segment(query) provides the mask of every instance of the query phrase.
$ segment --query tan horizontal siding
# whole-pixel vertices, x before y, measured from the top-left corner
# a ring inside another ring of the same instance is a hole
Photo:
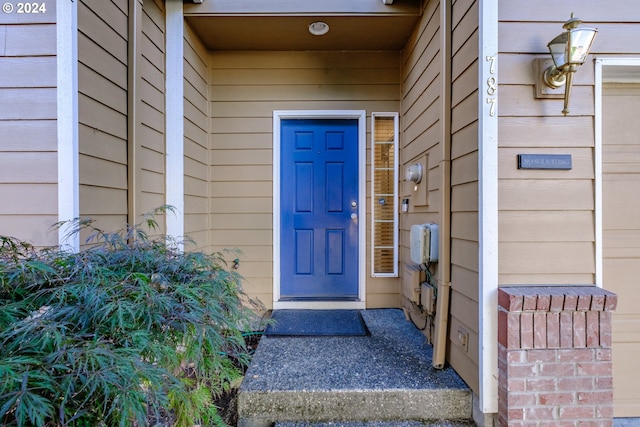
[[[136,179],[135,200],[138,215],[148,213],[165,204],[166,180],[165,170],[166,156],[165,117],[165,58],[164,54],[165,42],[165,27],[164,10],[161,3],[153,1],[145,1],[142,6],[141,21],[142,32],[139,37],[139,54],[138,61],[140,77],[138,84],[139,99],[136,106],[138,116],[137,131],[137,161],[134,167]],[[161,234],[165,233],[165,222],[163,217],[156,217],[160,228],[154,233]]]
[[[272,131],[274,110],[320,110],[365,109],[369,115],[372,111],[398,111],[400,91],[399,79],[400,67],[399,55],[395,53],[355,52],[211,52],[210,57],[210,86],[211,142],[210,169],[211,189],[210,220],[211,224],[210,243],[215,251],[233,245],[242,250],[240,271],[247,279],[246,289],[270,308],[273,297],[273,240],[272,222],[273,214],[273,150]],[[368,279],[369,290],[367,296],[368,306],[399,306],[397,291],[383,285],[376,287],[379,279]]]
[[[11,151],[0,154],[0,184],[40,183],[53,183],[57,182],[57,157],[55,152],[29,151]]]
[[[554,210],[566,211],[577,210],[594,210],[593,185],[591,180],[578,179],[574,180],[568,179],[562,180],[546,179],[537,179],[501,180],[499,190],[500,207],[502,211],[517,210],[541,211]]]
[[[474,392],[479,393],[479,341],[478,320],[479,304],[478,273],[479,269],[478,190],[478,83],[479,9],[478,2],[474,0],[458,0],[453,4],[452,15],[452,30],[451,40],[452,46],[451,129],[451,297],[448,354],[449,362],[470,386]],[[458,330],[466,331],[469,335],[467,349],[459,345]]]
[[[57,184],[53,183],[47,184],[38,183],[34,184],[28,184],[0,184],[0,199],[15,201],[15,203],[4,203],[0,205],[0,216],[9,215],[22,215],[35,217],[41,215],[46,216],[57,215]],[[29,230],[15,230],[5,229],[3,224],[1,234],[16,237],[30,239],[29,234]],[[54,238],[54,245],[58,239]],[[34,241],[33,244],[41,244]],[[49,227],[54,224],[48,224]]]
[[[209,195],[210,191],[209,172],[209,140],[208,125],[209,121],[208,73],[208,52],[189,26],[184,24],[184,60],[183,64],[184,74],[184,172],[185,176],[184,189],[185,193],[184,206],[184,219],[185,235],[189,236],[195,243],[194,249],[208,250],[210,233],[209,208]]]
[[[570,115],[562,116],[562,99],[535,99],[534,85],[538,77],[534,71],[535,59],[548,57],[547,42],[563,31],[562,24],[574,11],[577,17],[600,29],[591,53],[625,52],[630,44],[625,37],[633,37],[634,29],[629,26],[606,23],[614,13],[621,16],[615,4],[592,2],[589,7],[575,8],[576,2],[566,2],[553,11],[554,19],[545,8],[545,2],[534,4],[525,1],[517,0],[512,2],[501,1],[499,9],[499,38],[500,56],[498,61],[502,70],[509,70],[500,74],[498,113],[499,139],[499,252],[500,284],[576,284],[593,283],[595,270],[594,251],[595,234],[594,201],[594,131],[593,126],[594,104],[594,66],[590,59],[577,71],[571,94]],[[572,161],[572,170],[522,170],[517,168],[517,154],[570,154]],[[624,42],[612,49],[610,31],[615,27],[614,33],[626,28]]]
[[[0,235],[11,236],[28,241],[37,246],[48,246],[57,244],[57,233],[50,228],[57,220],[57,178],[56,96],[56,41],[55,8],[50,8],[47,13],[36,16],[3,14],[0,18],[0,197],[4,202],[0,207]]]
[[[548,54],[546,44],[563,31],[562,26],[565,20],[569,18],[571,14],[562,15],[558,14],[557,17],[562,17],[560,22],[543,21],[535,22],[501,22],[499,27],[500,34],[500,52],[510,53]],[[597,28],[599,32],[594,42],[591,52],[593,54],[603,53],[610,54],[637,54],[638,49],[636,41],[640,36],[640,25],[636,22],[600,22],[598,18],[587,22],[588,26]],[[579,16],[576,9],[576,15],[584,20],[584,16],[581,12]],[[517,33],[517,37],[502,36]],[[634,5],[632,11],[638,6]]]
[[[52,119],[47,120],[29,120],[27,127],[24,121],[8,120],[0,120],[0,135],[2,135],[2,141],[0,145],[2,152],[21,151],[57,151],[56,121]]]
[[[561,25],[574,11],[577,17],[587,22],[622,22],[629,21],[634,18],[634,14],[628,14],[623,12],[634,10],[637,5],[636,0],[609,0],[605,2],[594,0],[575,2],[563,2],[559,3],[552,0],[538,0],[534,3],[523,0],[498,0],[498,15],[500,21],[545,22],[556,22]]]
[[[566,138],[567,132],[567,122],[565,117],[518,117],[508,116],[498,118],[498,130],[500,138],[500,151],[509,147],[544,149],[558,147],[561,140],[562,149],[571,149],[575,147],[593,147],[594,133],[591,117],[572,117],[573,126],[571,130],[572,138]]]
[[[79,130],[79,146],[80,216],[94,218],[96,227],[107,231],[122,229],[127,221],[128,168],[127,151],[127,49],[128,26],[126,13],[112,1],[98,2],[81,1],[78,6],[79,42],[78,46]],[[83,232],[82,240],[88,236]]]
[[[80,2],[78,9],[78,20],[79,30],[97,46],[103,49],[121,63],[127,63],[127,16],[110,1],[98,2],[90,2],[85,0]]]
[[[30,56],[46,56],[55,55],[56,51],[56,26],[52,24],[42,24],[38,25],[9,25],[0,27],[4,30],[3,56],[13,57]]]
[[[38,57],[22,56],[20,57],[0,57],[0,88],[43,88],[56,86],[56,62],[55,57],[50,56]]]
[[[0,90],[0,116],[5,120],[40,120],[55,119],[56,115],[56,88],[20,88],[14,89],[6,88]]]

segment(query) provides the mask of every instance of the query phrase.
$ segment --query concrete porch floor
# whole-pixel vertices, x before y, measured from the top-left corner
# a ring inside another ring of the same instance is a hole
[[[263,337],[250,365],[238,395],[239,427],[271,426],[296,427],[313,425],[318,427],[375,425],[380,427],[401,426],[472,426],[472,398],[470,389],[451,368],[436,370],[431,365],[431,349],[422,333],[398,309],[362,310],[363,317],[371,334],[367,337]]]

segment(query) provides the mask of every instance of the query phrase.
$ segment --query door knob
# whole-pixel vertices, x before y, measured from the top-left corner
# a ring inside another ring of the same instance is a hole
[[[356,213],[352,213],[351,215],[351,219],[354,220],[355,220],[359,217],[358,216]]]

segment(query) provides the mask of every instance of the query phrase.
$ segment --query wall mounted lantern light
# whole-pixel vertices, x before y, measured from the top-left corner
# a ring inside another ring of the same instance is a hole
[[[579,19],[572,16],[563,26],[566,31],[554,38],[548,45],[549,50],[554,64],[546,69],[543,74],[543,81],[550,88],[554,89],[565,85],[564,104],[564,108],[561,112],[565,115],[569,113],[569,102],[573,76],[576,71],[578,66],[584,63],[588,55],[597,32],[596,28],[582,28],[578,26],[583,22]]]

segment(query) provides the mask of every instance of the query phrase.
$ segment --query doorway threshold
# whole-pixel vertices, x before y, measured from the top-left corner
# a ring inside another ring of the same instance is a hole
[[[336,300],[332,301],[324,300],[289,300],[285,301],[273,301],[273,310],[294,309],[314,309],[318,310],[325,309],[323,310],[332,309],[365,309],[366,305],[365,301],[343,301]]]

